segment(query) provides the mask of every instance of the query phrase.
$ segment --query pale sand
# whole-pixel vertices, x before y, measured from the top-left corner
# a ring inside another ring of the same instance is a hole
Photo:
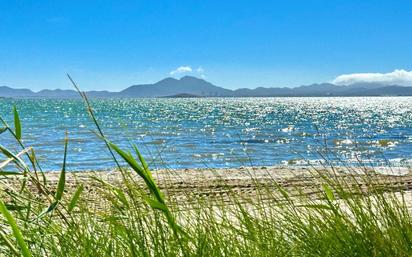
[[[252,198],[256,196],[262,185],[267,188],[274,188],[279,185],[293,194],[298,194],[298,189],[316,198],[321,189],[322,180],[320,174],[328,176],[338,176],[348,182],[348,186],[355,186],[367,190],[365,176],[373,176],[374,185],[390,190],[403,190],[412,191],[412,171],[407,168],[339,168],[329,169],[321,167],[278,167],[248,167],[221,169],[193,169],[171,170],[157,170],[152,173],[160,188],[166,195],[176,197],[195,198],[214,197],[225,198],[232,194],[236,194],[246,198]],[[121,186],[123,184],[121,173],[116,170],[95,172],[90,171],[78,172],[68,172],[66,178],[66,192],[73,192],[79,184],[83,184],[90,198],[99,187],[99,182],[91,177],[96,177],[108,183]],[[46,172],[47,181],[50,188],[56,188],[60,172]],[[134,174],[137,183],[144,187],[143,180]],[[16,179],[9,179],[8,183],[14,183]],[[135,174],[132,170],[127,172]]]

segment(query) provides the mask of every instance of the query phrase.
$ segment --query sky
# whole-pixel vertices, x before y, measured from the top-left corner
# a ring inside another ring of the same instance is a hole
[[[201,77],[217,85],[232,89],[246,87],[295,86],[320,82],[334,82],[339,85],[362,81],[393,81],[412,86],[412,1],[355,1],[349,0],[263,1],[257,0],[181,1],[51,1],[0,0],[0,84],[18,88],[42,89],[71,88],[65,74],[69,72],[84,90],[105,90],[118,91],[134,84],[152,83],[169,76],[178,78],[185,75]]]

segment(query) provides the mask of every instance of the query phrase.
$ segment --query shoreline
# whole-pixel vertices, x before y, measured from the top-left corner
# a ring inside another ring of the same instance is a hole
[[[367,176],[373,177],[380,186],[400,190],[412,191],[412,170],[409,168],[393,168],[390,170],[387,168],[377,169],[367,168],[363,169],[350,167],[334,167],[333,170],[322,167],[286,167],[274,166],[270,167],[249,167],[214,169],[189,169],[167,170],[156,170],[152,171],[152,175],[161,190],[165,191],[166,195],[175,196],[189,195],[197,197],[224,196],[233,193],[248,197],[253,197],[261,186],[267,187],[280,186],[287,190],[294,191],[298,189],[303,189],[309,193],[319,192],[319,186],[324,176],[328,177],[335,176],[346,179],[351,183],[358,182],[364,183],[363,178]],[[96,178],[113,185],[123,185],[123,179],[120,171],[114,169],[103,171],[88,171],[66,172],[66,191],[72,194],[78,185],[83,184],[86,190],[90,192],[97,190],[98,184]],[[57,185],[59,180],[60,172],[53,171],[44,173],[48,184],[54,189]],[[134,179],[137,184],[145,188],[143,181],[134,171],[127,169]],[[15,176],[11,178],[4,180],[11,184],[16,183],[23,176]]]
[[[227,177],[230,174],[244,175],[249,172],[254,172],[257,176],[261,173],[269,173],[278,177],[284,177],[286,178],[292,175],[301,176],[310,174],[316,171],[333,172],[333,170],[341,174],[356,174],[358,175],[366,173],[375,173],[380,175],[395,176],[405,176],[412,175],[412,167],[406,167],[398,166],[394,167],[384,166],[378,166],[374,167],[370,166],[335,166],[332,168],[323,166],[279,165],[273,166],[246,166],[222,168],[189,168],[167,169],[150,169],[150,170],[154,176],[159,175],[161,176],[166,173],[189,174],[196,174],[201,175],[210,172],[216,173]],[[70,175],[102,174],[113,175],[115,172],[120,174],[118,168],[110,168],[108,169],[100,169],[76,170],[68,171],[65,173]],[[57,170],[53,170],[49,171],[44,171],[45,175],[53,177],[61,172]],[[125,170],[130,170],[127,166]]]
[[[175,169],[165,169],[151,170],[152,176],[161,183],[165,180],[186,182],[188,183],[201,180],[204,182],[207,180],[250,180],[254,179],[261,180],[282,180],[312,178],[320,174],[329,175],[349,176],[350,175],[360,176],[368,174],[373,174],[377,176],[399,178],[412,178],[412,168],[404,167],[336,167],[331,168],[320,166],[274,166],[246,167],[242,166],[237,168],[197,168]],[[81,180],[86,180],[92,176],[96,176],[109,181],[115,181],[121,179],[121,172],[116,168],[111,169],[99,170],[66,171],[66,180],[70,181]],[[61,171],[45,171],[44,173],[48,181],[52,182],[58,180]],[[134,174],[135,172],[125,167],[126,171]]]

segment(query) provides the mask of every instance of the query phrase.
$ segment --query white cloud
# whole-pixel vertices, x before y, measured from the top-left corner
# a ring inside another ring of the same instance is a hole
[[[344,74],[337,77],[331,82],[338,85],[349,85],[357,83],[377,83],[395,85],[408,86],[412,86],[412,71],[408,71],[401,69],[397,69],[393,71],[388,73],[362,73]]]
[[[170,75],[172,75],[184,73],[188,73],[192,72],[192,68],[189,66],[181,66],[179,67],[174,70],[170,72]]]

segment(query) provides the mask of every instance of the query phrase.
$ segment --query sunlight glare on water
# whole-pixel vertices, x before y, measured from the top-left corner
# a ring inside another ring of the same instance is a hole
[[[209,98],[177,99],[95,99],[92,103],[102,127],[109,138],[124,147],[128,147],[132,143],[136,143],[154,168],[229,167],[256,165],[300,165],[320,162],[326,146],[328,158],[356,163],[359,158],[372,165],[410,166],[412,155],[412,97],[349,97],[347,98]],[[81,100],[31,99],[0,99],[0,114],[12,125],[12,105],[17,105],[22,121],[25,144],[34,146],[45,171],[60,169],[63,153],[63,142],[64,134],[67,128],[70,137],[68,158],[70,170],[100,169],[114,166],[103,143],[90,132],[93,128]],[[6,134],[0,135],[1,144],[12,148],[16,146]]]

